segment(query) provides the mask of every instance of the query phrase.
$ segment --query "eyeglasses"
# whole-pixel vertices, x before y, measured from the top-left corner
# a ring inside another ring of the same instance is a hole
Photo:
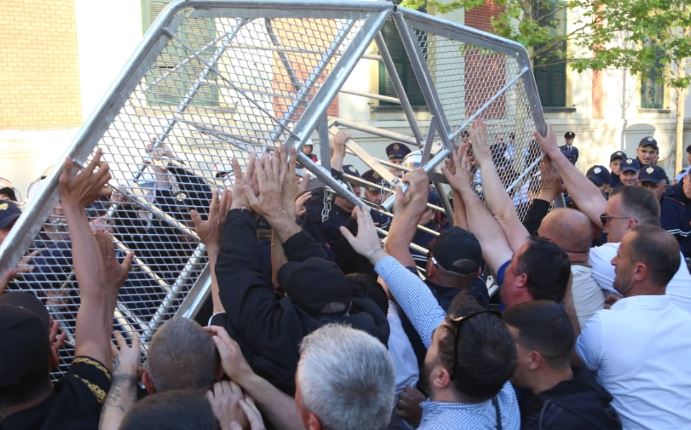
[[[612,216],[605,213],[601,213],[599,217],[602,224],[604,226],[607,224],[610,219],[629,219],[633,217],[621,216]]]
[[[455,373],[458,366],[457,360],[460,334],[460,328],[463,323],[476,316],[482,314],[492,314],[500,318],[502,313],[496,310],[483,309],[478,311],[472,312],[466,315],[452,317],[447,315],[446,319],[454,328],[453,333],[454,337],[453,360],[453,366],[450,373],[452,381],[455,377]]]

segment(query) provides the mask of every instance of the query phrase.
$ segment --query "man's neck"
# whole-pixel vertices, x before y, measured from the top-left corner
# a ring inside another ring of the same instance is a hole
[[[534,374],[533,379],[534,382],[530,388],[535,395],[551,389],[560,383],[566,381],[573,379],[573,373],[570,367],[567,367],[563,369],[558,369],[544,368]]]
[[[627,292],[623,293],[623,297],[629,297],[645,295],[664,295],[666,292],[666,287],[662,287],[649,283],[640,283],[631,287]]]

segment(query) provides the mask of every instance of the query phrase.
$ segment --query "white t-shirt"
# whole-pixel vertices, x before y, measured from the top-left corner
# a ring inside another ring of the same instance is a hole
[[[599,287],[608,292],[617,294],[613,287],[613,283],[615,276],[614,267],[611,263],[619,247],[619,242],[615,243],[607,243],[601,246],[591,248],[589,254],[589,263],[592,269],[592,275]],[[686,311],[691,314],[691,275],[680,252],[681,259],[679,268],[672,279],[667,285],[666,294],[672,298],[672,302]]]
[[[577,340],[576,351],[586,366],[597,373],[597,381],[615,397],[612,404],[621,418],[624,429],[688,429],[691,424],[691,316],[672,304],[669,295],[643,295],[620,299],[608,310],[601,310],[588,320]]]
[[[572,289],[573,302],[577,315],[580,326],[582,327],[590,317],[603,308],[605,296],[602,289],[598,286],[592,276],[592,271],[590,267],[581,265],[571,264],[572,282]]]

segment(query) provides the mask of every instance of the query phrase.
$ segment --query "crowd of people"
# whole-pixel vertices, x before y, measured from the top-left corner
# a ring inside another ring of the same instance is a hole
[[[687,263],[691,217],[691,173],[687,169],[675,184],[663,183],[657,162],[657,142],[650,137],[641,141],[636,160],[617,150],[609,167],[595,166],[584,175],[574,166],[578,155],[571,132],[561,148],[553,131],[533,135],[543,154],[538,189],[521,219],[503,185],[484,123],[477,120],[441,169],[451,190],[452,210],[447,217],[432,209],[440,201],[423,169],[398,169],[409,150],[399,142],[387,148],[392,178],[401,175],[407,191],[395,186],[393,213],[359,206],[308,178],[298,179],[295,150],[276,150],[227,168],[234,177],[231,187],[197,197],[207,207],[184,214],[206,248],[211,276],[212,314],[207,324],[177,316],[162,323],[144,349],[138,333],[113,331],[113,315],[120,290],[132,284],[130,269],[137,256],[116,252],[111,231],[95,228],[87,215],[112,177],[100,151],[81,169],[66,159],[59,181],[60,203],[69,234],[69,250],[80,298],[70,367],[54,385],[51,376],[66,338],[39,297],[12,289],[0,294],[0,429],[474,429],[632,429],[687,428],[691,420],[691,277]],[[349,135],[341,131],[332,138],[331,174],[376,206],[384,198],[386,171],[360,173],[344,162]],[[0,203],[0,240],[4,239],[21,213],[11,195]],[[497,296],[489,296],[486,279],[488,272],[500,287]],[[22,273],[4,272],[0,289]],[[562,192],[568,195],[566,208],[553,205]],[[481,170],[482,194],[476,188],[476,171]]]

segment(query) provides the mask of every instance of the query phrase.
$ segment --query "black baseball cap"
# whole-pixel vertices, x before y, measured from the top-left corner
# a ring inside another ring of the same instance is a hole
[[[690,154],[691,154],[691,145],[689,145],[688,147],[687,145],[686,152]]]
[[[620,170],[623,172],[630,171],[636,171],[636,172],[640,170],[640,165],[637,159],[628,158],[622,162],[620,166]]]
[[[36,313],[22,307],[11,305],[0,305],[0,351],[0,389],[5,390],[18,389],[33,381],[39,380],[43,376],[48,377],[50,370],[50,359],[51,353],[49,339],[49,331]]]
[[[332,303],[341,303],[347,306],[352,298],[350,283],[337,264],[330,260],[316,257],[312,257],[300,262],[291,261],[284,264],[278,272],[278,280],[293,303],[303,310],[314,315],[321,314],[325,306]]]
[[[653,148],[658,149],[658,144],[656,140],[651,136],[647,136],[642,139],[639,143],[638,147],[650,146],[655,147]]]
[[[361,176],[359,172],[354,166],[349,164],[342,165],[343,173],[353,176],[359,177]]]
[[[482,250],[478,240],[475,235],[468,231],[459,227],[452,227],[439,235],[430,247],[431,256],[445,270],[463,275],[472,274],[480,268],[484,266],[484,261],[482,257]]]
[[[667,176],[665,171],[660,166],[654,165],[649,165],[640,170],[638,178],[640,183],[651,183],[658,184],[664,182],[669,184],[669,180]]]
[[[12,225],[21,215],[21,211],[17,205],[13,202],[8,200],[0,200],[0,229],[5,229]]]
[[[575,133],[573,131],[569,131],[565,133],[564,138],[567,139],[571,139],[575,138]]]
[[[586,174],[587,178],[597,186],[599,187],[605,184],[610,184],[610,173],[606,167],[599,165],[595,165],[588,169]]]
[[[625,160],[628,158],[626,154],[622,151],[618,150],[620,151],[616,151],[610,155],[610,162],[612,162],[616,160]]]

